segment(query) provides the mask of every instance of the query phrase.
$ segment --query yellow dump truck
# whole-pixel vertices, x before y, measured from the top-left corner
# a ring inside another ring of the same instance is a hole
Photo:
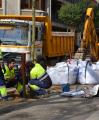
[[[15,59],[19,58],[18,55],[18,54],[22,53],[26,53],[26,61],[28,61],[31,57],[30,50],[31,52],[32,40],[32,16],[25,16],[19,15],[21,16],[17,16],[11,15],[13,16],[7,15],[1,15],[0,18],[0,39],[2,43],[0,47],[2,51],[4,54],[4,58],[6,59],[11,56],[12,57],[18,57]],[[52,29],[51,21],[48,16],[36,16],[35,19],[35,50],[37,55],[39,54],[43,54],[47,57],[49,58],[56,57],[60,57],[65,55],[74,54],[74,48],[75,38],[75,34],[72,32],[53,32]]]

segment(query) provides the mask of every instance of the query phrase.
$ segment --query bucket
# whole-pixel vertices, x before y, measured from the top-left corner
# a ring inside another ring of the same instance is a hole
[[[66,84],[62,84],[62,92],[69,92],[70,90],[70,84],[68,83]]]

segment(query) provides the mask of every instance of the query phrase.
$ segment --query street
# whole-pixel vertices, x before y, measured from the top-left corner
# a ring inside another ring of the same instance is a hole
[[[47,98],[43,98],[35,100],[31,99],[32,100],[27,100],[27,102],[24,102],[20,104],[14,105],[9,105],[6,109],[6,107],[2,109],[1,107],[0,109],[0,120],[34,120],[32,119],[39,120],[98,120],[99,108],[99,99],[98,97],[94,98],[80,98],[74,97],[76,98],[70,97],[72,98],[62,97],[58,94],[54,95],[51,95],[51,96]]]
[[[99,120],[99,55],[99,0],[0,0],[0,120]]]

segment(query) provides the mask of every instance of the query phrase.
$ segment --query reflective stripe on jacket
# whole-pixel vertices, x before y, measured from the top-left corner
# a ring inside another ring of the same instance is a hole
[[[35,65],[30,72],[30,79],[38,79],[45,74],[46,71],[45,70],[40,64],[36,63]]]
[[[0,91],[1,97],[6,97],[7,95],[7,90],[5,86],[0,86]]]
[[[7,80],[14,79],[15,75],[15,73],[14,68],[10,70],[6,64],[4,67],[5,68],[1,70],[3,71],[5,80]],[[5,70],[4,71],[4,69],[5,69]]]

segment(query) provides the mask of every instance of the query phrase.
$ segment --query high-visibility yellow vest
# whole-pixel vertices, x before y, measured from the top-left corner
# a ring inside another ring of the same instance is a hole
[[[43,75],[43,73],[44,75],[46,71],[45,70],[40,64],[36,63],[35,66],[35,68],[34,66],[30,72],[30,79],[37,79]]]
[[[14,68],[10,70],[7,65],[4,66],[5,68],[1,70],[3,71],[5,80],[7,80],[14,79],[15,75],[15,73]],[[5,70],[4,71],[4,69],[5,69]]]

